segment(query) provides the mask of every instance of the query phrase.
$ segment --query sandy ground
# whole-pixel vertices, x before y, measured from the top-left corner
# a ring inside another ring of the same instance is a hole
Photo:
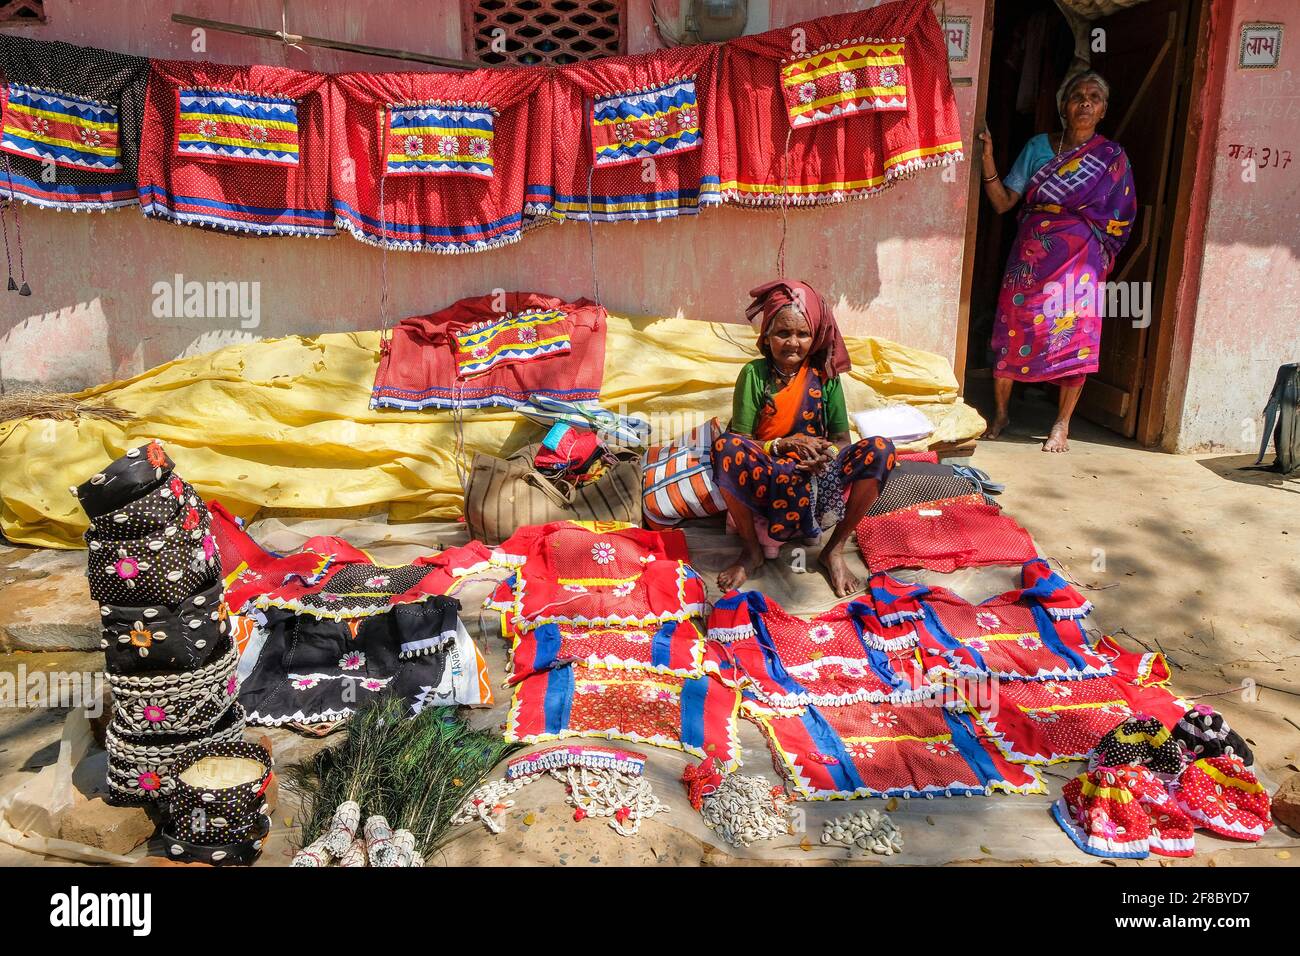
[[[1040,394],[1016,409],[1012,429],[1000,442],[981,442],[974,463],[1008,486],[1000,503],[1032,533],[1040,549],[1097,605],[1089,624],[1133,647],[1165,652],[1173,668],[1173,690],[1221,709],[1254,748],[1262,779],[1274,785],[1300,770],[1300,526],[1296,522],[1300,481],[1242,469],[1250,457],[1178,457],[1140,448],[1081,422],[1065,456],[1039,452],[1052,412]],[[888,802],[890,812],[905,834],[905,853],[887,859],[820,845],[821,822],[862,807],[886,808],[886,801],[803,803],[800,833],[746,850],[729,848],[691,810],[677,780],[688,759],[675,751],[639,747],[648,753],[652,789],[672,809],[645,822],[638,838],[621,838],[599,820],[573,821],[559,784],[547,779],[520,790],[500,836],[464,826],[430,863],[451,865],[498,864],[582,865],[619,864],[742,865],[759,862],[792,865],[981,863],[1091,865],[1296,865],[1300,860],[1300,837],[1275,827],[1258,846],[1242,846],[1198,832],[1196,857],[1187,861],[1100,861],[1075,850],[1048,815],[1048,807],[1078,768],[1073,763],[1044,769],[1051,794]],[[0,637],[8,626],[39,646],[63,633],[93,634],[94,608],[77,577],[85,556],[0,546]],[[455,528],[364,523],[270,521],[255,526],[254,534],[270,547],[289,549],[313,533],[342,533],[384,561],[410,560],[434,540],[457,541]],[[62,717],[59,711],[0,708],[0,774],[36,769],[54,760]],[[820,576],[798,572],[788,549],[753,581],[793,612],[808,613],[831,607],[836,601]],[[92,670],[103,664],[98,654],[44,651],[0,654],[0,669]],[[494,676],[503,673],[506,653],[492,619],[472,610],[489,585],[470,586],[462,595],[467,623],[487,653]],[[945,576],[944,584],[976,601],[1014,586],[1016,569],[995,567]],[[734,543],[714,527],[690,530],[693,561],[710,581],[724,565]],[[284,795],[275,816],[274,834],[259,865],[285,865],[297,830],[292,796]],[[742,721],[743,772],[779,780],[758,730]],[[328,743],[272,730],[278,762],[285,765]],[[479,727],[501,727],[508,702],[502,691],[495,706],[472,717]],[[0,865],[39,865],[46,861],[0,844]],[[77,774],[87,792],[93,788],[98,767],[90,765]],[[859,575],[864,571],[855,553],[850,562]]]

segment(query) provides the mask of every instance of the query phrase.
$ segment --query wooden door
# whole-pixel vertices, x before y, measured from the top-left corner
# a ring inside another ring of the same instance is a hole
[[[1173,212],[1170,204],[1179,84],[1185,75],[1190,13],[1186,0],[1152,0],[1093,22],[1092,27],[1104,30],[1105,50],[1092,53],[1092,65],[1111,85],[1108,113],[1099,130],[1125,148],[1132,166],[1138,202],[1138,217],[1126,248],[1120,254],[1107,281],[1139,294],[1146,307],[1146,317],[1140,320],[1132,315],[1108,315],[1103,322],[1098,372],[1089,378],[1078,407],[1083,416],[1129,437],[1135,435],[1149,341],[1158,322],[1163,278],[1158,268]]]

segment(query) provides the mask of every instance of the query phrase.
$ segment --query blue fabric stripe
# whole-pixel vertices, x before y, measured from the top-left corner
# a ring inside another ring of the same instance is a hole
[[[439,127],[470,129],[493,133],[494,119],[490,112],[482,111],[465,111],[453,109],[439,110],[435,108],[437,115],[419,115],[407,109],[393,109],[391,112],[393,132],[399,132],[404,129],[434,126]]]
[[[816,706],[809,705],[801,720],[819,754],[835,758],[838,764],[823,764],[832,777],[836,791],[848,793],[856,791],[865,787],[840,737],[826,721]]]
[[[229,144],[209,142],[205,140],[191,140],[178,143],[178,152],[182,154],[193,154],[206,156],[223,155],[238,158],[246,158],[251,155],[261,154],[265,156],[297,160],[299,154],[297,150],[280,150],[258,145],[238,146]]]
[[[808,693],[807,689],[789,674],[781,660],[762,614],[754,609],[753,602],[751,602],[751,621],[754,627],[756,640],[762,651],[767,670],[772,679],[786,692],[794,694]],[[746,594],[753,594],[757,592],[746,592]]]
[[[514,213],[496,221],[476,226],[447,226],[411,225],[389,222],[382,224],[389,238],[401,238],[404,234],[427,238],[486,239],[495,238],[510,231],[501,227],[516,226],[522,222],[522,214]],[[362,214],[344,201],[334,199],[335,210],[341,210],[345,215],[359,223],[378,238],[381,230],[380,221]],[[502,230],[491,235],[487,234],[499,229]]]
[[[701,139],[700,133],[687,131],[659,142],[645,141],[635,141],[630,143],[598,147],[596,151],[597,161],[632,156],[639,156],[645,153],[655,154],[669,152],[698,144]]]
[[[407,160],[389,160],[387,166],[388,172],[401,172],[414,170],[421,171],[427,170],[446,173],[458,171],[471,170],[485,172],[490,174],[493,170],[493,164],[458,160]]]
[[[548,623],[536,628],[533,632],[536,646],[534,658],[531,663],[534,670],[545,670],[553,665],[558,656],[561,644],[561,636],[558,626],[553,623]]]
[[[126,180],[108,181],[101,185],[78,186],[66,183],[41,183],[24,176],[16,170],[7,170],[0,177],[0,190],[6,190],[11,178],[15,187],[23,187],[28,190],[32,191],[70,196],[84,196],[90,198],[97,198],[125,190],[135,191],[135,184]]]
[[[217,117],[229,117],[297,123],[297,105],[291,100],[280,100],[270,99],[259,101],[242,95],[226,94],[193,94],[180,90],[179,109],[180,114],[202,114]],[[239,100],[235,103],[200,102],[202,97],[218,95]],[[279,130],[268,130],[268,134],[277,132],[288,135],[297,131]]]
[[[1073,668],[1081,670],[1086,669],[1088,665],[1083,658],[1065,645],[1059,638],[1054,621],[1042,606],[1034,602],[1030,607],[1040,635],[1046,647],[1064,660]],[[1082,627],[1076,619],[1061,623],[1072,624],[1082,632]]]
[[[651,664],[655,666],[668,667],[671,662],[671,654],[672,640],[679,623],[675,621],[669,621],[663,623],[652,640],[651,657]]]
[[[559,734],[568,727],[575,684],[574,669],[567,666],[546,671],[547,686],[544,701],[545,730],[546,734]]]
[[[986,788],[993,782],[1002,782],[1003,778],[996,768],[990,756],[979,744],[971,717],[966,714],[955,714],[945,708],[943,715],[958,751],[972,771]]]
[[[694,83],[683,83],[674,95],[668,95],[651,91],[646,93],[621,97],[617,104],[611,103],[609,98],[602,98],[595,101],[593,111],[594,119],[600,121],[619,119],[629,119],[648,118],[666,112],[674,107],[689,106],[694,107],[698,105]]]
[[[704,718],[705,705],[710,686],[710,678],[706,676],[684,680],[681,695],[681,740],[683,744],[703,751],[705,741]]]
[[[597,209],[603,204],[609,204],[633,202],[650,202],[658,200],[666,200],[697,197],[702,189],[682,188],[677,190],[644,193],[591,195],[581,195],[553,194],[553,199],[558,202],[573,204],[587,204],[589,200]],[[701,187],[720,186],[720,178],[715,176],[705,176],[700,179]],[[705,192],[711,191],[704,188]]]
[[[36,152],[42,156],[66,160],[90,167],[97,171],[112,171],[122,169],[119,155],[109,156],[28,139],[12,129],[6,128],[3,135],[3,144],[28,152]]]
[[[51,95],[75,102],[82,102],[81,98],[75,95],[63,93],[45,94],[17,84],[10,84],[9,102],[32,108],[61,114],[70,118],[113,124],[118,123],[118,111],[116,106],[87,103],[83,106],[68,106],[51,101]]]
[[[274,216],[290,215],[301,218],[314,219],[326,222],[333,218],[331,213],[322,211],[295,209],[277,209],[228,203],[204,198],[169,194],[160,187],[149,185],[139,186],[140,195],[155,194],[148,197],[170,204],[178,202],[216,210],[236,212],[249,215]]]
[[[961,651],[970,656],[973,666],[981,670],[988,671],[987,666],[981,654],[974,649],[964,645],[948,632],[930,606],[922,601],[923,624],[939,644],[948,650]]]

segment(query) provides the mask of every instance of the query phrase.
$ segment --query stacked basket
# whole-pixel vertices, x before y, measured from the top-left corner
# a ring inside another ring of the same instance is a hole
[[[89,549],[87,573],[92,596],[100,606],[107,675],[113,698],[112,718],[107,731],[109,801],[121,805],[148,803],[172,793],[174,768],[206,742],[242,740],[244,713],[235,701],[237,652],[230,634],[220,577],[220,565],[206,507],[192,487],[173,472],[173,463],[157,441],[128,452],[73,491],[92,522],[84,537]]]

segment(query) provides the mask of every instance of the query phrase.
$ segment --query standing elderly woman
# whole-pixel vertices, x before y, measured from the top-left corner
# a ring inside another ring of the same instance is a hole
[[[1102,318],[1102,284],[1128,239],[1136,212],[1136,199],[1128,158],[1121,147],[1095,131],[1107,110],[1109,86],[1095,71],[1072,78],[1061,95],[1063,130],[1055,134],[1041,134],[1030,139],[1004,180],[996,173],[989,131],[981,131],[984,192],[998,214],[1012,209],[1023,195],[1018,231],[1003,278],[992,339],[995,355],[995,417],[986,437],[996,438],[1009,423],[1008,405],[1014,381],[1051,382],[1059,386],[1058,415],[1042,450],[1050,452],[1067,452],[1069,424],[1087,375],[1097,370]]]
[[[762,317],[759,344],[763,357],[744,366],[736,383],[731,424],[714,445],[713,472],[743,543],[740,555],[717,578],[722,591],[740,587],[766,560],[755,522],[760,518],[772,540],[817,539],[827,518],[836,524],[818,559],[836,595],[843,598],[863,587],[844,562],[842,547],[878,495],[896,460],[893,443],[879,436],[850,442],[848,415],[839,376],[852,368],[848,352],[829,306],[815,289],[803,282],[776,280],[752,290],[746,318]]]

